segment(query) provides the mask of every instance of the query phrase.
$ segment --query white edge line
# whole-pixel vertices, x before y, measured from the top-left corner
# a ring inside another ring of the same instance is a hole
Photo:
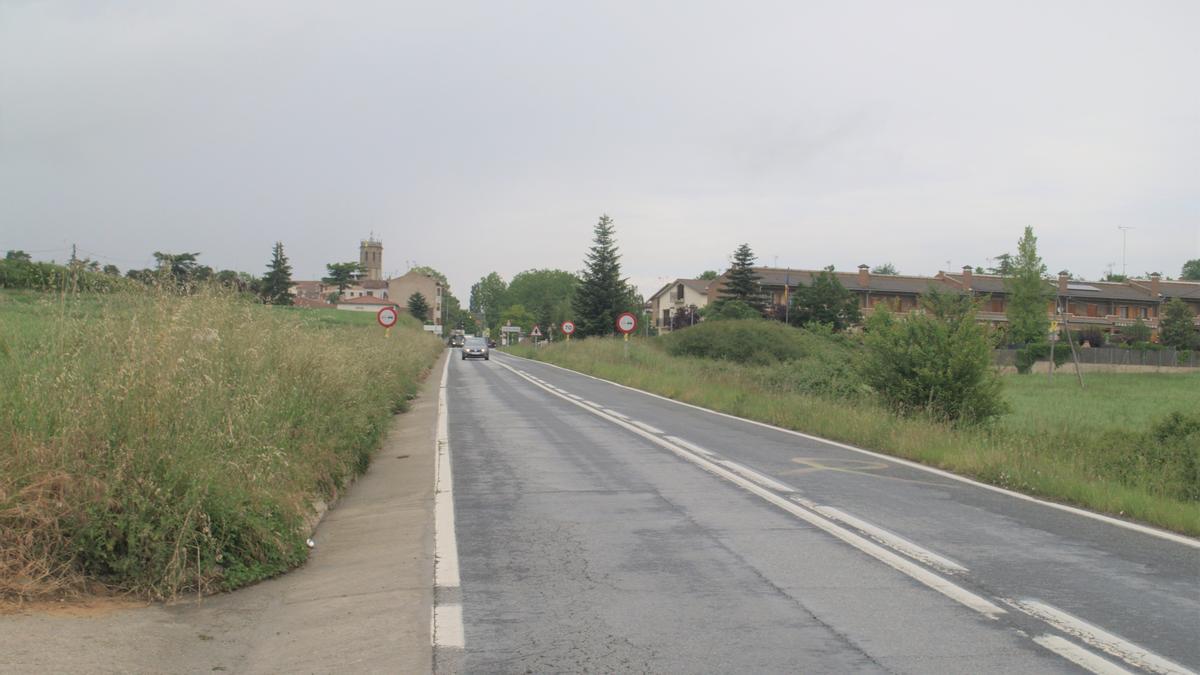
[[[710,409],[649,392],[543,361],[539,361],[506,353],[505,356],[544,365],[682,406],[803,438],[845,449],[883,460],[889,461],[994,492],[1106,523],[1195,548],[1200,549],[1200,540],[1138,523],[1123,520],[1077,507],[1045,500],[989,484],[910,460],[865,449],[829,439]]]
[[[947,580],[914,562],[836,524],[824,517],[768,490],[722,466],[713,461],[697,455],[656,435],[646,432],[631,424],[562,396],[564,400],[644,438],[711,473],[737,485],[785,511],[807,522],[953,600],[990,618],[994,619],[1007,613],[1003,608],[974,593]],[[517,370],[505,364],[500,364],[519,376]]]
[[[1068,634],[1073,635],[1085,643],[1110,655],[1118,658],[1135,667],[1155,673],[1191,675],[1196,675],[1185,667],[1168,660],[1144,648],[1057,608],[1032,598],[1005,602],[1029,615],[1041,620]]]
[[[948,573],[965,573],[970,570],[960,564],[933,552],[889,531],[862,520],[833,507],[817,506],[815,510],[826,516],[856,528],[883,542],[890,547],[933,567],[939,568]]]
[[[447,384],[450,359],[447,358],[443,369],[438,398],[435,448],[436,452],[434,487],[435,491],[434,508],[434,603],[431,620],[431,642],[435,648],[447,647],[460,648],[466,646],[461,604],[438,604],[438,589],[457,588],[460,584],[459,558],[457,548],[448,426]]]
[[[1129,671],[1061,637],[1054,635],[1040,635],[1033,638],[1034,642],[1051,651],[1063,658],[1096,675],[1132,675]]]
[[[445,604],[436,606],[434,610],[434,622],[437,627],[434,644],[438,648],[457,648],[461,649],[465,647],[465,634],[463,624],[462,604]]]

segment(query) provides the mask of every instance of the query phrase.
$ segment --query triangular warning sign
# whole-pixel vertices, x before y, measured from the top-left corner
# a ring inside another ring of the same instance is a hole
[[[541,337],[541,332],[538,326],[536,325],[535,325],[532,330],[530,334],[533,337]]]

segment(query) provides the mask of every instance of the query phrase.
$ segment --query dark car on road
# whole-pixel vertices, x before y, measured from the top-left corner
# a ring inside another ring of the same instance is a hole
[[[449,340],[449,348],[461,348],[464,344],[465,338],[461,335],[452,335]]]
[[[485,360],[490,360],[489,347],[485,338],[479,337],[471,337],[466,339],[465,343],[462,348],[462,359],[475,358],[481,358]]]

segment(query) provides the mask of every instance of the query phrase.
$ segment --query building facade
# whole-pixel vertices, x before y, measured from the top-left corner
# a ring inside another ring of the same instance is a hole
[[[425,299],[431,311],[431,319],[430,324],[438,326],[442,325],[443,319],[443,287],[440,281],[434,276],[411,270],[403,276],[390,279],[387,283],[387,297],[396,303],[402,311],[408,312],[407,304],[410,297],[415,293],[420,293]]]
[[[371,237],[360,242],[360,265],[365,269],[364,280],[371,281],[384,281],[382,261],[383,247],[382,242]]]
[[[690,322],[699,320],[696,312],[707,305],[709,300],[708,291],[709,281],[700,279],[684,279],[680,278],[667,284],[647,300],[653,326],[661,332],[668,332],[682,320]]]

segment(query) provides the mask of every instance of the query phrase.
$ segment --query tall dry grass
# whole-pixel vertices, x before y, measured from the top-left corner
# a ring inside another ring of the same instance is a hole
[[[332,497],[366,467],[394,412],[401,410],[442,347],[439,340],[418,330],[396,330],[388,340],[377,327],[332,324],[210,291],[188,296],[151,292],[74,296],[6,293],[0,296],[0,593],[24,596],[74,590],[91,583],[155,598],[235,587],[279,573],[306,558],[304,523],[314,499]]]

